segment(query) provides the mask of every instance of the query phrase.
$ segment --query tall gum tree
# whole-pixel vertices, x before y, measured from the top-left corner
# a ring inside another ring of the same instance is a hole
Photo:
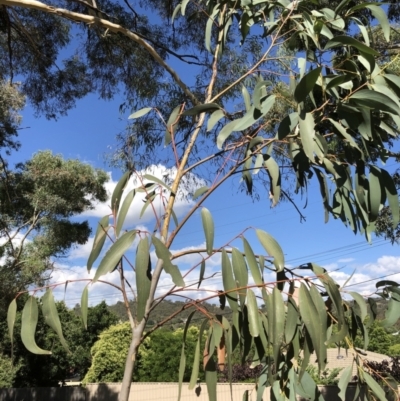
[[[19,12],[34,12],[47,18],[86,24],[90,35],[105,38],[109,50],[120,49],[121,43],[130,43],[149,57],[166,80],[160,85],[159,96],[139,96],[130,117],[133,122],[123,140],[120,155],[126,169],[111,198],[111,214],[101,218],[88,264],[88,270],[97,264],[91,286],[116,268],[121,279],[119,288],[124,298],[132,333],[119,400],[127,401],[139,344],[159,325],[145,332],[145,326],[158,302],[168,296],[182,293],[188,300],[184,307],[205,315],[196,348],[190,388],[196,385],[201,353],[210,400],[216,400],[217,369],[227,366],[230,372],[232,352],[239,346],[245,358],[254,343],[253,363],[263,365],[257,388],[257,399],[261,400],[267,386],[275,399],[294,399],[297,394],[313,399],[320,397],[314,382],[306,370],[312,350],[316,352],[320,372],[325,368],[327,345],[344,342],[358,367],[359,385],[366,384],[371,394],[382,401],[387,397],[369,370],[363,368],[363,354],[353,345],[358,332],[362,334],[365,348],[368,342],[366,325],[374,320],[374,300],[339,287],[324,268],[310,262],[287,269],[282,248],[269,233],[255,229],[263,254],[255,254],[243,231],[224,244],[214,244],[214,225],[212,215],[202,204],[225,182],[240,173],[246,190],[251,194],[258,180],[268,188],[272,206],[290,195],[283,176],[293,177],[297,191],[306,191],[309,179],[318,180],[327,222],[330,215],[370,241],[380,210],[387,204],[392,225],[397,226],[399,219],[398,194],[390,174],[376,164],[398,156],[391,148],[400,127],[400,78],[390,69],[397,57],[389,61],[380,59],[385,49],[375,50],[368,27],[376,18],[382,29],[384,40],[390,44],[392,30],[385,12],[378,4],[352,1],[216,1],[148,2],[146,6],[162,20],[173,20],[173,34],[166,46],[161,39],[139,30],[114,16],[110,3],[89,4],[61,3],[50,4],[34,0],[0,0],[9,19]],[[201,301],[182,292],[192,287],[178,266],[179,258],[193,252],[204,254],[202,262],[190,269],[199,271],[198,287],[207,290],[207,260],[215,254],[221,255],[222,292],[209,291],[209,299],[219,297],[222,306],[227,301],[233,312],[232,324],[221,315],[212,315],[202,308]],[[206,248],[173,253],[169,250],[182,228],[197,210],[201,210]],[[153,209],[156,226],[155,233],[122,229],[127,212],[134,197],[144,192],[146,196],[144,207]],[[208,183],[193,194],[194,206],[179,222],[173,212],[177,195],[189,177],[200,175],[202,171],[213,171],[206,177]],[[36,347],[33,328],[38,311],[35,298],[30,296],[22,313],[22,340],[34,353],[49,353]],[[399,284],[390,280],[377,283],[380,293],[390,300],[383,325],[390,326],[400,317]],[[148,164],[157,152],[168,167],[175,167],[176,175],[161,180],[148,174],[140,175],[139,166],[146,161],[140,155],[146,155]],[[53,286],[49,286],[43,308],[50,326],[61,335],[59,319],[54,310],[52,292]],[[134,315],[129,309],[126,270],[133,271],[137,309]],[[171,276],[174,286],[160,297],[156,291],[162,273]],[[349,367],[338,381],[342,400],[352,373]],[[185,75],[174,70],[168,60],[170,55],[187,64]],[[11,338],[16,305],[14,300],[10,305],[8,318]],[[139,5],[125,3],[140,27]],[[113,245],[97,263],[106,238],[113,237]],[[124,188],[132,175],[138,182],[136,189],[124,194]],[[88,286],[82,294],[82,315],[85,322],[88,294]],[[263,282],[264,269],[276,273],[276,282]],[[185,366],[185,338],[182,347],[180,379]],[[124,254],[130,249],[137,253],[133,264]],[[196,50],[188,56],[176,52],[175,48]],[[161,200],[164,209],[160,214],[154,206],[155,200]],[[266,314],[258,309],[258,298],[265,304]],[[395,3],[388,12],[395,15],[398,10]],[[151,251],[156,253],[155,267],[151,263]],[[235,248],[237,238],[243,241],[241,249]],[[201,342],[205,331],[208,341]],[[250,274],[255,284],[249,285]],[[328,191],[329,180],[333,195]]]

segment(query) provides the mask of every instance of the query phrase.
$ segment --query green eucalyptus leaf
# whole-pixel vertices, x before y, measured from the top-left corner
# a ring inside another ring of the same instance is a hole
[[[44,355],[49,355],[53,352],[41,349],[36,343],[35,338],[35,334],[38,321],[38,307],[37,302],[35,297],[30,296],[26,302],[22,312],[21,323],[21,338],[22,342],[27,350],[33,354]]]
[[[203,259],[201,263],[199,277],[199,281],[197,289],[198,288],[199,288],[203,280],[206,266],[206,263],[204,259]]]
[[[81,316],[84,327],[87,329],[87,325],[88,309],[88,285],[86,285],[82,293],[81,298]]]
[[[285,262],[284,255],[282,249],[276,240],[269,234],[264,231],[257,229],[256,232],[258,238],[261,244],[264,248],[268,254],[270,256],[274,258],[273,262],[275,267],[278,272],[284,269]]]
[[[387,401],[385,393],[383,389],[368,373],[364,371],[362,375],[364,380],[368,386],[377,398],[381,401]]]
[[[147,236],[140,240],[137,248],[136,255],[135,267],[136,277],[137,299],[136,298],[137,306],[137,313],[136,318],[139,323],[143,318],[145,313],[146,304],[150,293],[151,279],[152,279],[151,272],[151,260],[149,250],[149,244]]]
[[[143,179],[145,179],[152,182],[156,183],[160,185],[166,189],[171,193],[172,193],[172,189],[164,182],[160,179],[154,176],[149,174],[145,174],[144,176],[143,174]]]
[[[264,161],[264,165],[266,169],[270,179],[270,198],[272,198],[272,208],[279,202],[281,191],[281,176],[279,167],[276,161],[271,157],[267,155],[264,155],[265,160]]]
[[[14,326],[16,317],[17,307],[16,299],[13,299],[8,308],[7,317],[7,322],[10,340],[11,342],[11,346],[13,346],[13,342],[14,342],[13,338]]]
[[[322,67],[319,67],[313,70],[312,70],[302,78],[296,87],[295,91],[294,92],[294,96],[295,100],[299,103],[304,101],[313,89],[317,81],[320,76],[322,69]]]
[[[220,119],[224,117],[224,111],[219,109],[219,110],[214,111],[209,118],[207,124],[207,130],[208,132],[211,131],[216,124]]]
[[[165,272],[171,276],[172,280],[176,286],[184,287],[185,283],[178,267],[171,262],[171,256],[170,252],[163,242],[159,239],[153,235],[152,242],[155,248],[156,255],[159,259],[163,260],[163,265]]]
[[[224,290],[226,292],[226,296],[228,300],[229,305],[233,312],[237,312],[238,310],[237,295],[237,291],[231,291],[237,288],[236,285],[233,274],[231,262],[224,248],[222,251],[221,260],[222,277]]]
[[[206,240],[206,245],[207,253],[211,256],[213,252],[214,236],[214,224],[212,216],[209,210],[203,207],[201,211],[201,213],[203,228]]]
[[[149,113],[152,109],[151,107],[145,107],[147,108],[143,108],[131,114],[128,118],[129,119],[134,119],[139,118]]]
[[[314,145],[315,131],[314,129],[315,125],[314,116],[310,113],[305,113],[304,118],[300,117],[299,121],[300,135],[303,148],[306,155],[310,161],[314,162]]]
[[[130,191],[129,192],[124,199],[117,216],[116,231],[116,236],[119,237],[121,230],[122,227],[124,223],[128,212],[136,193],[136,189],[134,189]]]
[[[363,89],[354,93],[349,97],[349,101],[354,104],[360,107],[363,107],[374,110],[379,110],[390,113],[400,115],[400,109],[396,103],[390,98],[382,93],[372,90],[367,89]]]
[[[253,278],[256,285],[261,286],[264,284],[262,278],[260,269],[253,251],[248,241],[243,237],[244,250],[247,262]]]
[[[60,320],[54,299],[53,292],[48,288],[42,299],[42,310],[45,321],[57,334],[59,338],[61,343],[68,353],[69,349],[66,341],[63,335],[62,328]]]
[[[125,233],[115,241],[106,254],[100,263],[93,278],[92,283],[96,282],[100,277],[108,273],[113,271],[117,266],[127,250],[130,248],[136,236],[137,230],[132,230]]]
[[[232,248],[232,263],[234,275],[237,287],[239,287],[238,291],[241,307],[244,307],[247,293],[248,277],[248,273],[246,263],[242,253],[236,248]]]
[[[247,307],[248,313],[249,327],[250,333],[252,337],[258,337],[259,335],[259,320],[258,316],[259,314],[257,302],[256,297],[254,293],[251,289],[248,289],[247,294]]]
[[[351,37],[342,35],[338,35],[333,38],[334,39],[329,40],[325,46],[325,50],[327,50],[335,47],[344,46],[350,46],[355,48],[364,53],[369,54],[376,56],[380,56],[380,53],[355,39]]]
[[[198,105],[184,112],[182,115],[187,116],[193,116],[198,115],[202,113],[218,110],[222,109],[221,108],[217,103],[208,103],[206,104]]]
[[[179,113],[181,109],[181,105],[177,105],[173,110],[167,122],[164,140],[164,147],[168,146],[171,142],[172,138],[172,134],[174,134],[176,130],[176,128],[179,118]]]
[[[131,175],[131,171],[126,171],[123,175],[117,184],[113,192],[111,199],[111,208],[113,212],[114,215],[116,215],[119,209],[119,207],[121,200],[123,192],[128,182]]]
[[[87,269],[89,273],[94,263],[98,257],[102,249],[107,236],[107,232],[109,227],[109,216],[107,215],[102,218],[98,224],[91,252],[89,256],[87,264]]]
[[[201,196],[209,190],[209,187],[205,186],[202,187],[197,189],[193,195],[193,200],[195,200]]]

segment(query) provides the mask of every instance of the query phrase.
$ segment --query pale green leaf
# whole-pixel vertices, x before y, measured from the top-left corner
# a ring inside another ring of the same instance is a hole
[[[139,242],[136,253],[135,269],[136,275],[136,280],[137,296],[136,300],[137,304],[137,313],[136,318],[139,323],[144,317],[146,305],[150,292],[151,280],[152,279],[151,272],[151,262],[149,250],[149,244],[147,236],[144,236]]]
[[[385,392],[381,386],[366,372],[364,371],[362,375],[364,380],[368,386],[377,398],[381,401],[387,401],[386,397]]]
[[[352,365],[348,366],[341,372],[340,377],[338,382],[338,386],[340,390],[339,394],[338,395],[341,399],[342,401],[346,401],[346,392],[348,384],[349,383],[352,376]]]
[[[81,298],[81,316],[84,327],[87,329],[87,325],[88,309],[88,286],[86,285],[82,293]]]
[[[400,317],[400,302],[392,297],[391,298],[390,300],[389,300],[387,309],[385,313],[385,318],[382,322],[383,326],[386,327],[392,327],[397,321]]]
[[[123,175],[117,184],[113,192],[111,199],[111,211],[112,209],[114,215],[116,215],[119,209],[120,201],[121,203],[122,194],[129,180],[131,174],[129,170],[123,174]]]
[[[237,126],[240,122],[240,118],[239,120],[235,120],[230,122],[223,127],[219,133],[217,137],[217,145],[218,149],[222,149],[222,147],[226,140],[231,134],[235,130],[236,124]]]
[[[253,278],[256,285],[262,286],[263,282],[260,269],[253,251],[248,241],[243,236],[244,252],[246,257],[247,263],[251,272]]]
[[[176,265],[172,264],[171,260],[171,256],[170,252],[163,242],[159,239],[153,235],[152,240],[155,250],[157,257],[163,261],[163,267],[166,273],[170,275],[173,281],[176,286],[184,287],[185,284],[180,271]]]
[[[270,179],[270,198],[272,198],[272,208],[279,202],[281,191],[281,178],[279,166],[273,158],[265,155],[264,165],[266,169]]]
[[[204,319],[200,328],[194,354],[194,358],[191,376],[190,382],[188,387],[190,391],[194,388],[197,382],[199,376],[200,354],[200,348],[203,337],[204,330],[206,327],[208,323],[208,319]]]
[[[259,314],[258,309],[256,297],[254,293],[251,289],[248,289],[247,294],[247,307],[248,313],[249,327],[250,333],[252,337],[258,337],[259,335],[258,314]]]
[[[126,195],[118,213],[117,217],[116,230],[116,236],[119,237],[121,230],[126,218],[126,216],[128,212],[136,193],[136,189],[132,189],[134,190],[129,191],[127,195]]]
[[[100,277],[114,270],[127,250],[130,248],[135,238],[137,230],[132,230],[125,233],[120,237],[116,240],[107,252],[97,268],[95,275],[92,281],[93,283],[97,281]]]
[[[17,309],[17,306],[16,299],[13,299],[8,308],[7,317],[7,322],[10,340],[12,347],[14,342],[13,337],[14,327]]]
[[[279,361],[279,356],[282,343],[284,339],[285,313],[285,307],[282,295],[278,288],[275,286],[272,292],[272,316],[268,317],[273,319],[269,321],[269,325],[272,330],[273,334],[273,340],[272,344],[273,348],[274,361]]]
[[[392,222],[393,228],[397,226],[399,222],[399,205],[398,194],[392,177],[385,169],[380,169],[381,176],[385,189],[389,205],[392,215]]]
[[[45,321],[57,334],[63,347],[69,352],[68,346],[66,341],[63,335],[61,324],[52,291],[48,288],[46,292],[42,299],[42,310]]]
[[[189,0],[182,0],[181,5],[181,12],[183,17],[185,14],[186,9],[187,5],[189,2]]]
[[[274,258],[273,262],[275,267],[278,272],[284,269],[285,262],[284,255],[282,249],[276,240],[269,234],[257,228],[256,233],[258,238],[261,244],[264,248],[268,254],[270,256]]]
[[[195,192],[193,196],[193,200],[195,200],[201,196],[209,190],[210,189],[206,186],[204,186],[202,187],[197,189]]]
[[[379,175],[380,170],[371,165],[370,169],[369,180],[369,191],[368,193],[369,197],[369,201],[370,221],[373,222],[377,219],[380,210],[381,204],[382,193],[382,189],[380,184]]]
[[[214,8],[212,14],[208,17],[206,25],[205,38],[205,46],[207,50],[211,53],[211,45],[212,29],[214,24],[214,20],[217,15],[218,15],[219,11],[219,5],[217,4]]]
[[[199,288],[203,280],[206,266],[206,263],[204,259],[203,259],[201,263],[199,277],[199,281],[197,289],[198,288]]]
[[[102,249],[107,236],[107,232],[109,227],[109,216],[107,215],[102,218],[98,224],[91,252],[89,256],[87,264],[87,269],[89,273],[94,263],[98,257]]]
[[[171,22],[173,25],[174,20],[181,8],[181,3],[179,3],[175,8],[173,14],[172,12]]]
[[[295,91],[294,92],[294,96],[295,100],[299,103],[304,101],[308,95],[313,89],[321,73],[322,69],[322,67],[315,68],[317,69],[312,70],[302,78],[296,87]]]
[[[251,104],[250,95],[247,89],[243,84],[242,86],[242,95],[244,100],[246,111],[249,111],[251,107]]]
[[[206,240],[206,245],[207,253],[211,256],[213,252],[214,236],[214,224],[212,216],[209,210],[203,207],[201,211],[201,213],[203,228]]]
[[[221,257],[221,262],[222,276],[224,291],[226,292],[226,296],[228,300],[229,305],[233,312],[237,312],[238,310],[237,298],[236,285],[233,274],[231,262],[224,248]]]
[[[224,111],[219,109],[219,110],[214,111],[209,118],[207,124],[207,130],[208,132],[212,130],[212,129],[219,120],[225,116]]]
[[[232,248],[232,261],[233,271],[235,279],[237,285],[240,289],[238,290],[239,294],[240,301],[242,308],[245,304],[247,292],[248,278],[248,273],[246,263],[243,254],[236,248]]]
[[[340,75],[330,79],[326,86],[326,90],[328,90],[335,87],[343,84],[344,83],[351,81],[353,77],[351,75],[347,75],[347,74],[345,75]]]
[[[373,5],[366,5],[366,9],[367,7],[371,12],[374,17],[378,20],[380,28],[381,28],[384,34],[384,36],[387,42],[391,41],[390,40],[390,33],[391,29],[386,12],[384,10],[381,6]]]
[[[150,112],[153,109],[150,107],[146,107],[148,108],[143,108],[135,112],[128,117],[128,119],[135,119],[143,116]]]
[[[176,128],[179,118],[179,113],[181,109],[181,105],[177,105],[173,110],[167,122],[164,140],[164,146],[168,146],[170,144],[172,136],[175,132]]]
[[[293,112],[286,116],[285,117],[281,122],[278,129],[277,135],[278,139],[282,140],[283,139],[291,133],[297,125],[298,123],[299,117],[297,112]]]
[[[35,338],[35,334],[38,321],[38,308],[36,298],[31,295],[26,302],[22,312],[21,323],[21,338],[22,342],[28,351],[34,354],[43,355],[50,355],[51,351],[44,350],[39,347],[36,343]]]

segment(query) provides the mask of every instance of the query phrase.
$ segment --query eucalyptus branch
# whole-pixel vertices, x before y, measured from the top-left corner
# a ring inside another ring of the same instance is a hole
[[[172,67],[168,65],[151,45],[135,33],[120,25],[96,16],[80,14],[69,10],[48,5],[36,0],[0,0],[0,4],[4,5],[4,6],[29,8],[60,16],[75,22],[82,22],[89,25],[95,24],[94,25],[107,29],[111,32],[120,33],[132,40],[147,51],[160,66],[166,70],[177,84],[195,105],[200,104],[199,100],[195,96]]]

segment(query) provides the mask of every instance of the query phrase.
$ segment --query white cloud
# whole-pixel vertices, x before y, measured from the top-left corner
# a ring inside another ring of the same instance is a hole
[[[126,217],[125,226],[129,228],[138,224],[143,224],[155,219],[155,215],[161,219],[165,212],[164,205],[168,197],[168,192],[165,188],[162,193],[154,199],[153,204],[147,207],[141,217],[142,210],[145,203],[145,198],[146,194],[143,192],[136,192],[134,199]],[[122,198],[122,203],[127,194],[133,189],[150,182],[149,180],[140,178],[146,174],[150,174],[163,181],[170,182],[176,175],[177,171],[175,167],[171,168],[167,168],[161,165],[153,165],[148,168],[133,175],[124,191]],[[183,181],[176,195],[174,210],[177,217],[181,216],[190,206],[194,204],[189,198],[189,194],[194,191],[197,187],[205,185],[204,181],[192,174],[188,174]],[[82,216],[99,217],[103,217],[111,212],[109,201],[102,203],[98,202],[93,209],[85,212]],[[110,179],[106,184],[106,188],[110,199],[117,182],[113,180],[110,173]]]

